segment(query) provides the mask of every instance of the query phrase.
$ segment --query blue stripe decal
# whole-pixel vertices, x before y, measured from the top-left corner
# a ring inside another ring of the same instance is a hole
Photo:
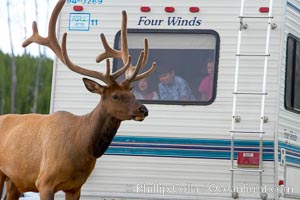
[[[287,7],[288,6],[292,8],[299,13],[300,13],[300,8],[295,5],[292,3],[288,1],[287,3]]]
[[[230,159],[230,152],[231,142],[230,140],[214,139],[204,139],[182,138],[149,137],[127,136],[116,136],[113,141],[106,153],[108,155],[122,155],[143,156],[166,157],[196,158],[215,159]],[[245,152],[249,152],[258,151],[259,143],[258,141],[250,140],[235,140],[235,158],[237,158],[237,152],[240,151]],[[264,147],[263,152],[263,160],[268,161],[274,161],[274,145],[273,141],[264,141],[263,143]]]
[[[295,145],[285,143],[280,141],[279,144],[279,149],[282,148],[286,149],[286,162],[289,163],[296,164],[300,165],[300,147]],[[279,154],[279,158],[280,160],[280,156]]]
[[[166,157],[196,158],[213,159],[230,159],[231,140],[213,139],[180,138],[151,137],[125,136],[116,136],[109,148],[106,154],[111,155],[120,155],[143,156]],[[300,166],[300,147],[295,145],[288,144],[283,142],[279,142],[279,148],[286,148],[286,161],[290,163],[299,164]],[[251,140],[235,140],[235,160],[237,157],[237,152],[249,152],[258,151],[259,141]],[[263,152],[263,160],[268,161],[274,161],[274,141],[264,141],[263,144],[264,147]]]

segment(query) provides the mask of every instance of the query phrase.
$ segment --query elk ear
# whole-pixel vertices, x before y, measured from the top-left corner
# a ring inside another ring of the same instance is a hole
[[[85,78],[83,78],[83,83],[84,81],[85,86],[90,92],[94,93],[103,94],[103,93],[105,86],[103,86],[99,84],[92,80]]]

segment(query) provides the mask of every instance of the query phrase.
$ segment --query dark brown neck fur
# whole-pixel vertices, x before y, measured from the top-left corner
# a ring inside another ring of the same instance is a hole
[[[96,158],[98,158],[102,156],[108,148],[112,141],[120,125],[121,121],[108,114],[104,106],[103,107],[100,103],[90,114],[86,116],[89,122],[90,127],[90,131],[89,146],[88,144],[89,152]]]

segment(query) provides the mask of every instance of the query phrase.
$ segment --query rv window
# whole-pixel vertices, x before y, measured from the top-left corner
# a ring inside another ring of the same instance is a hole
[[[287,41],[286,63],[286,70],[285,91],[285,107],[289,110],[293,111],[294,112],[300,113],[300,39],[295,37],[291,35],[289,35]]]
[[[154,61],[158,64],[155,72],[145,80],[141,80],[134,83],[134,93],[137,98],[147,103],[168,104],[201,104],[206,105],[210,104],[214,101],[216,94],[216,88],[218,67],[219,37],[215,31],[183,31],[179,30],[175,31],[157,30],[128,30],[128,34],[129,52],[132,56],[132,63],[136,63],[140,52],[143,48],[144,40],[145,36],[149,41],[149,53],[148,64],[140,72],[146,71]],[[120,33],[117,33],[115,41],[115,48],[120,50]],[[120,68],[123,63],[119,60],[114,60],[114,70]]]

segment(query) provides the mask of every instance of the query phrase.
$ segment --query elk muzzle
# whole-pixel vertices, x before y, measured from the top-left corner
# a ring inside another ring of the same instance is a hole
[[[147,117],[149,112],[147,108],[145,108],[147,107],[141,104],[139,108],[138,109],[137,113],[132,116],[133,120],[138,121],[142,121],[146,118],[144,117]]]

